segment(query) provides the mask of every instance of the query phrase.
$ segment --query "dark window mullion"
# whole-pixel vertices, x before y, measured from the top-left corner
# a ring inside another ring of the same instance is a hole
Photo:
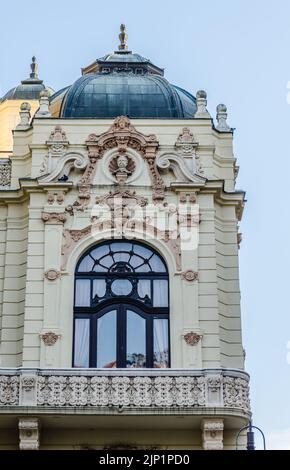
[[[146,336],[146,367],[149,368],[153,368],[153,343],[154,345],[153,336],[153,318],[149,316],[146,319],[146,328],[145,332]]]

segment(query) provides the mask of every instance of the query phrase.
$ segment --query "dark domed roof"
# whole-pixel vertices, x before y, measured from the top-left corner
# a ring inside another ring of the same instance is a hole
[[[79,79],[68,89],[63,100],[60,117],[69,118],[114,118],[121,115],[126,115],[132,118],[193,118],[196,110],[195,99],[193,96],[181,89],[173,86],[163,77],[151,74],[141,75],[137,75],[123,72],[110,74],[92,73],[84,76]]]
[[[55,92],[50,88],[45,86],[42,80],[38,79],[38,65],[34,56],[32,59],[30,76],[27,80],[22,80],[20,84],[10,90],[2,97],[0,101],[11,100],[38,100],[40,92],[46,88],[53,94]]]
[[[121,28],[119,50],[98,59],[92,64],[82,70],[83,76],[72,85],[60,93],[57,93],[51,97],[51,111],[53,115],[65,118],[114,118],[121,115],[125,115],[131,118],[142,118],[187,119],[194,118],[196,110],[196,98],[186,91],[169,83],[164,77],[164,71],[142,56],[128,51],[126,43],[127,37],[123,24]]]

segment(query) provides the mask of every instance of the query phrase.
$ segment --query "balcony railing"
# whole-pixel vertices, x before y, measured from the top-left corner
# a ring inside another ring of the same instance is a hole
[[[15,369],[1,368],[0,373],[0,407],[37,407],[37,409],[61,408],[96,407],[100,410],[113,411],[116,407],[125,410],[136,410],[152,411],[160,409],[171,412],[178,408],[190,411],[194,414],[196,409],[216,408],[235,409],[238,414],[244,416],[249,416],[250,412],[249,395],[249,375],[243,371],[232,369],[204,369],[200,370],[186,369],[83,369],[43,369],[23,368]]]

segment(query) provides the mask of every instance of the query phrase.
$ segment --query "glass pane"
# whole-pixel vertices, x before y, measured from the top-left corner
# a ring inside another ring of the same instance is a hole
[[[98,247],[91,251],[91,256],[96,260],[100,259],[100,258],[109,253],[109,245],[105,244],[107,245],[102,245]]]
[[[168,319],[154,319],[154,359],[153,357],[154,363],[154,368],[165,368],[169,367],[168,341]]]
[[[105,279],[97,279],[93,280],[93,298],[97,295],[98,297],[102,297],[105,295],[106,291],[106,284]]]
[[[166,272],[166,269],[164,264],[160,258],[155,254],[154,254],[152,258],[151,258],[149,263],[150,263],[151,268],[153,272],[157,272],[161,273]]]
[[[111,243],[111,245],[112,251],[116,252],[119,251],[125,251],[130,252],[132,249],[132,243],[124,242],[113,242],[115,243]]]
[[[97,331],[97,368],[116,368],[117,365],[116,360],[116,310],[107,313],[98,319],[97,324],[98,324]]]
[[[118,279],[114,281],[113,282],[111,286],[111,287],[113,294],[122,296],[120,295],[128,296],[132,291],[132,285],[130,281],[126,279]]]
[[[116,262],[128,262],[128,261],[130,257],[129,253],[118,252],[120,253],[114,253],[114,258]]]
[[[79,272],[89,272],[92,270],[94,263],[93,259],[92,259],[89,255],[85,257],[81,262],[78,269]]]
[[[106,272],[108,271],[107,267],[104,267],[97,263],[96,263],[94,268],[93,271],[96,272]]]
[[[147,297],[151,298],[151,281],[147,279],[140,279],[138,282],[138,286],[137,288],[139,297],[143,299],[145,296],[149,296]]]
[[[89,348],[90,346],[89,341],[90,319],[75,319],[74,347],[74,367],[78,367],[82,368],[89,367]]]
[[[146,323],[145,319],[140,316],[132,311],[128,310],[127,313],[127,348],[126,367],[131,368],[139,368],[146,367]]]
[[[113,258],[109,255],[106,256],[100,260],[100,263],[104,266],[108,268],[110,268],[114,263]]]
[[[168,307],[168,282],[167,280],[159,279],[155,279],[153,282],[153,306],[156,307]]]
[[[130,260],[130,265],[134,268],[136,268],[136,266],[141,266],[139,265],[143,264],[144,260],[140,257],[135,255],[134,254]]]
[[[146,272],[150,272],[150,268],[148,264],[142,264],[142,266],[135,268],[136,273],[137,272],[141,272],[145,273]]]
[[[152,251],[150,249],[143,247],[145,246],[138,245],[134,245],[134,253],[141,256],[146,259],[150,258],[152,254]]]
[[[90,306],[90,280],[88,279],[78,279],[77,281],[76,279],[75,298],[75,306],[82,307],[86,307]]]

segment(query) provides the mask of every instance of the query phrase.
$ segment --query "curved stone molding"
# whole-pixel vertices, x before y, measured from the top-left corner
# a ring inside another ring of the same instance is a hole
[[[194,332],[187,332],[183,337],[185,342],[190,346],[194,346],[198,344],[202,338],[202,335],[199,334]]]
[[[190,282],[194,282],[194,281],[198,280],[198,272],[196,272],[192,270],[189,269],[181,273],[181,277],[182,279]]]
[[[56,166],[50,173],[43,176],[39,177],[38,181],[41,183],[47,183],[58,180],[61,178],[67,178],[73,168],[80,170],[84,169],[89,165],[89,160],[87,156],[79,152],[68,152],[58,158]]]
[[[250,413],[249,396],[249,376],[242,371],[230,370],[210,369],[208,373],[204,370],[179,369],[157,370],[150,369],[137,371],[130,370],[126,371],[94,369],[86,369],[82,370],[74,369],[67,370],[51,369],[29,369],[30,374],[34,373],[35,381],[29,382],[30,391],[33,387],[35,392],[31,395],[35,401],[30,403],[33,405],[55,407],[76,407],[91,406],[105,408],[114,413],[113,407],[145,408],[150,414],[150,408],[160,408],[172,412],[172,407],[185,407],[195,413],[193,407],[211,408],[216,407],[227,409],[232,413],[249,417]],[[24,378],[26,371],[17,369],[9,369],[9,376],[7,369],[0,369],[0,405],[19,405],[19,376]],[[213,388],[219,388],[223,393],[218,393],[214,400],[209,400],[210,395],[209,390],[213,393]]]
[[[63,212],[42,212],[42,216],[41,217],[44,223],[47,224],[61,225],[65,223],[67,217],[65,213]]]
[[[47,280],[52,281],[53,281],[60,278],[61,276],[61,272],[53,268],[46,271],[45,271],[44,275]]]
[[[41,338],[43,342],[46,346],[52,346],[56,343],[60,336],[51,331],[41,334],[40,335]]]
[[[197,184],[204,185],[206,179],[190,171],[185,163],[184,159],[177,153],[168,152],[164,152],[159,154],[156,160],[157,168],[164,170],[168,170],[168,169],[172,170],[177,181],[178,182],[192,182]],[[194,171],[197,169],[195,167]]]

